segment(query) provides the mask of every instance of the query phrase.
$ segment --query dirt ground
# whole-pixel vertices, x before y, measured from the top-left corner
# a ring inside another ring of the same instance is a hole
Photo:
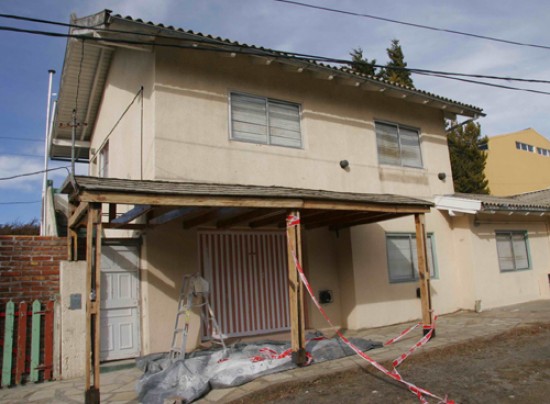
[[[496,336],[474,339],[469,342],[419,353],[407,359],[399,368],[400,373],[405,379],[441,397],[446,396],[457,403],[550,403],[550,324],[537,324],[514,329]],[[418,399],[401,384],[393,381],[369,365],[367,369],[360,368],[304,381],[279,385],[247,396],[234,403],[271,403],[275,402],[302,403],[419,403]],[[429,403],[436,403],[437,399],[429,399]],[[388,368],[390,363],[382,363]]]

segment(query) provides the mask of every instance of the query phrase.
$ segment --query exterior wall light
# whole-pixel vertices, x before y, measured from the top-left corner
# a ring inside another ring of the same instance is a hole
[[[339,163],[341,168],[344,169],[348,168],[349,166],[349,161],[347,160],[341,160]]]
[[[442,172],[438,173],[438,178],[439,180],[444,181],[446,178],[446,173]]]

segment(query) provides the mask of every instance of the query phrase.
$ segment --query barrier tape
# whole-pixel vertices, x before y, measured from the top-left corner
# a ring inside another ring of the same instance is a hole
[[[403,379],[396,369],[401,363],[417,349],[424,345],[431,337],[433,333],[435,324],[435,316],[433,326],[424,325],[424,329],[429,329],[429,331],[418,343],[414,345],[405,353],[393,361],[393,370],[390,371],[361,350],[352,343],[341,333],[340,328],[336,332],[337,336],[358,355],[380,371],[392,379],[404,384],[419,400],[423,404],[429,404],[424,396],[435,398],[441,403],[450,404],[455,404],[453,400],[448,400],[447,397],[443,398],[436,395]],[[295,251],[291,251],[300,279],[313,302],[327,322],[331,327],[336,328],[321,305],[316,298],[300,264],[296,256]],[[388,345],[399,340],[421,324],[420,323],[409,328],[393,339],[389,340],[385,345]],[[297,226],[301,223],[299,217],[290,214],[287,218],[287,227]]]

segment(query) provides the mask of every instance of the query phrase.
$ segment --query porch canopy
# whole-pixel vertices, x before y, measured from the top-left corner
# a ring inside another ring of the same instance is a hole
[[[410,215],[415,216],[419,279],[423,322],[431,325],[431,306],[426,258],[426,236],[424,216],[434,204],[426,201],[397,195],[338,192],[269,186],[239,185],[186,182],[178,182],[71,176],[65,182],[62,188],[63,193],[69,194],[69,257],[76,259],[78,228],[85,228],[87,237],[86,245],[88,270],[87,275],[88,300],[86,305],[88,320],[87,343],[90,361],[87,365],[87,396],[92,402],[95,394],[99,393],[99,312],[100,272],[98,265],[100,261],[102,229],[108,228],[129,229],[143,229],[161,225],[176,219],[182,221],[185,230],[202,226],[220,229],[239,228],[287,228],[288,273],[290,308],[291,340],[295,361],[300,364],[305,362],[305,329],[303,309],[303,292],[296,268],[296,262],[302,265],[301,231],[323,227],[336,231],[358,225],[363,225]],[[287,225],[287,216],[293,216],[295,225]],[[102,213],[102,207],[108,207],[108,212]],[[89,382],[93,374],[93,385]]]

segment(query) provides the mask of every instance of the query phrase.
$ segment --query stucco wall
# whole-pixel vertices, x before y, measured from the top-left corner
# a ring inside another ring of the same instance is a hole
[[[86,261],[63,261],[60,268],[61,320],[61,370],[63,379],[69,379],[85,376],[86,340],[86,272],[87,266]],[[70,294],[76,295],[80,294],[81,300],[81,308],[71,308]]]
[[[386,247],[386,233],[415,233],[414,216],[394,220],[377,223],[366,226],[359,226],[351,229],[351,238],[353,245],[353,283],[356,305],[348,316],[348,324],[350,328],[374,327],[417,319],[421,317],[420,300],[415,292],[419,285],[418,281],[391,283],[389,277]],[[428,233],[433,233],[437,274],[431,281],[432,307],[437,314],[443,314],[455,311],[461,307],[460,289],[456,287],[457,267],[453,259],[454,250],[452,233],[446,220],[439,211],[432,211],[426,218],[426,228]]]
[[[481,300],[481,307],[485,309],[529,301],[544,298],[550,298],[550,288],[548,276],[550,272],[550,237],[546,223],[524,217],[518,218],[511,216],[504,218],[492,218],[488,216],[481,216],[471,228],[474,262],[474,276],[476,300]],[[501,272],[499,268],[495,235],[495,230],[514,230],[527,231],[530,257],[530,269],[526,270],[506,272]]]
[[[317,79],[310,73],[289,73],[275,63],[269,66],[257,66],[247,57],[228,58],[215,55],[159,50],[156,54],[155,108],[155,178],[160,179],[289,186],[306,188],[358,192],[395,193],[428,197],[434,194],[452,192],[452,181],[442,114],[440,110],[344,85],[337,82]],[[303,139],[303,149],[253,144],[230,140],[229,95],[231,90],[299,103],[302,109],[301,128]],[[379,169],[374,128],[374,119],[399,123],[420,129],[424,169],[415,169],[386,166]],[[349,172],[340,168],[339,163],[344,158],[350,162]],[[439,172],[446,172],[448,180],[443,182],[436,178]]]
[[[108,138],[109,146],[109,177],[129,179],[150,179],[153,175],[153,159],[154,97],[153,86],[155,70],[154,53],[125,50],[120,49],[115,52],[109,73],[99,111],[91,146],[91,154],[90,175],[98,175],[97,154],[104,141]],[[143,85],[143,97],[138,94]]]
[[[494,195],[511,195],[525,192],[541,190],[550,187],[550,157],[539,155],[536,148],[540,147],[550,150],[550,140],[546,138],[532,129],[527,129],[519,132],[489,138],[489,147],[485,174],[489,182],[490,191]],[[516,140],[534,147],[533,152],[516,149]]]
[[[147,354],[153,352],[166,351],[170,349],[173,334],[178,298],[184,275],[199,272],[196,231],[183,231],[180,222],[176,221],[169,224],[148,231],[144,239],[142,250],[143,267],[141,276],[142,300],[143,314],[142,318],[143,340],[143,353]],[[188,348],[193,348],[199,344],[199,316],[195,313],[191,318],[190,329],[187,344]]]

